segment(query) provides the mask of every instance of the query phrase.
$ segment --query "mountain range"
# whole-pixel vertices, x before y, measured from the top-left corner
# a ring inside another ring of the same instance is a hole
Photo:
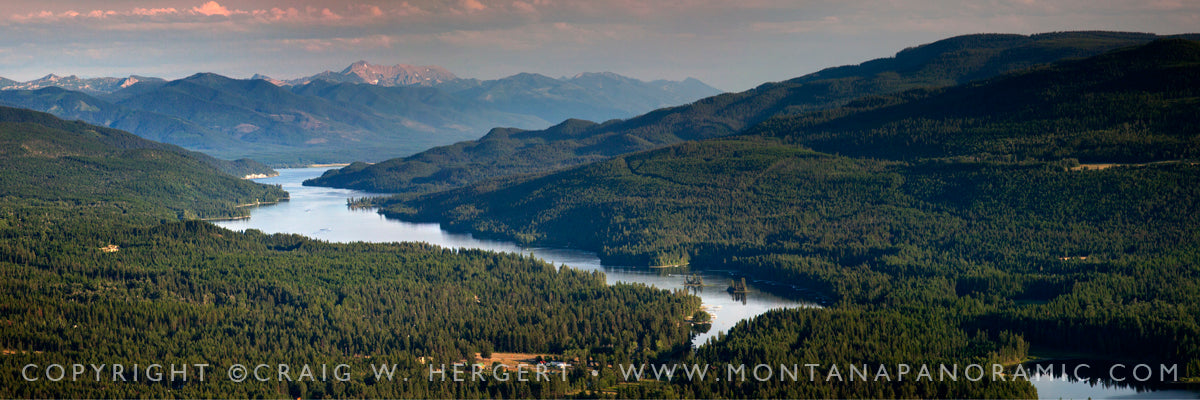
[[[0,90],[35,90],[45,88],[54,87],[91,94],[106,94],[143,82],[165,82],[165,79],[132,75],[124,78],[109,77],[91,78],[83,78],[73,75],[64,77],[53,74],[49,74],[41,78],[24,82],[20,82],[0,77]]]
[[[50,77],[23,83],[9,81],[0,93],[0,104],[53,113],[58,116],[126,130],[143,137],[174,144],[226,158],[250,157],[276,166],[361,160],[374,161],[474,138],[496,126],[539,128],[578,115],[599,119],[625,118],[663,106],[685,103],[720,92],[696,80],[646,82],[609,73],[581,74],[572,78],[557,79],[535,74],[521,74],[494,80],[461,79],[439,67],[380,66],[358,61],[340,73],[326,72],[297,80],[235,79],[205,72],[173,81],[144,77],[83,79]]]
[[[363,59],[350,65],[340,72],[327,71],[307,77],[287,80],[278,80],[259,74],[254,75],[251,79],[263,79],[280,86],[289,86],[304,85],[319,80],[343,83],[359,83],[383,86],[431,86],[446,82],[458,80],[457,76],[440,66],[419,66],[400,64],[390,66],[371,64]]]
[[[357,163],[309,181],[311,185],[350,188],[379,192],[427,192],[457,187],[490,178],[516,174],[540,173],[681,142],[732,135],[771,117],[839,107],[863,96],[892,93],[915,88],[933,88],[959,84],[1067,59],[1091,56],[1122,47],[1144,44],[1161,37],[1153,34],[1112,32],[1061,32],[1032,35],[1000,34],[977,34],[954,37],[902,50],[893,57],[871,60],[860,64],[830,68],[782,82],[767,83],[745,92],[720,94],[683,106],[659,109],[631,119],[599,123],[583,120],[570,120],[543,130],[494,129],[482,138],[432,149],[413,155],[373,164]]]

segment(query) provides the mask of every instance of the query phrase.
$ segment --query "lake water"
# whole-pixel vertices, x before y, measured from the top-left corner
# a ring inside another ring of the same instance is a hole
[[[253,208],[249,219],[214,222],[220,226],[234,230],[256,229],[269,233],[293,233],[331,242],[424,242],[450,248],[471,248],[505,252],[531,254],[553,264],[584,270],[599,270],[605,272],[609,284],[620,282],[641,283],[668,290],[684,289],[685,273],[678,271],[658,271],[603,265],[595,253],[576,250],[524,247],[511,242],[478,239],[469,234],[450,233],[441,229],[439,224],[407,222],[386,218],[372,210],[351,210],[346,205],[347,198],[377,195],[353,190],[301,186],[304,180],[318,176],[328,168],[297,168],[293,169],[278,169],[280,176],[255,180],[262,183],[281,184],[290,194],[290,201]],[[695,337],[694,343],[700,345],[718,332],[725,332],[740,320],[761,314],[771,309],[790,307],[818,307],[815,303],[792,300],[761,290],[765,283],[750,281],[748,294],[737,298],[726,291],[731,275],[716,270],[699,273],[705,284],[696,294],[702,299],[704,307],[713,317],[712,329]],[[771,288],[777,293],[782,288]]]
[[[1153,363],[1118,363],[1110,361],[1079,359],[1067,359],[1029,363],[1025,364],[1026,370],[1031,372],[1029,379],[1037,389],[1040,398],[1045,399],[1200,399],[1200,387],[1195,384],[1174,383],[1175,374],[1164,373],[1161,364]],[[1048,373],[1032,373],[1043,367]],[[1181,375],[1184,365],[1178,365],[1178,371]]]
[[[269,233],[293,233],[333,242],[385,242],[404,241],[425,242],[450,248],[473,248],[504,252],[532,254],[548,262],[584,270],[599,270],[605,272],[609,284],[620,282],[641,283],[668,290],[683,289],[685,277],[679,273],[603,265],[594,253],[575,250],[525,247],[509,242],[477,239],[468,234],[448,233],[437,224],[412,223],[386,218],[372,210],[350,210],[345,205],[348,197],[367,197],[375,194],[351,190],[301,186],[303,180],[319,176],[327,168],[303,168],[298,169],[279,169],[280,176],[255,180],[262,183],[281,184],[291,195],[291,201],[253,208],[249,219],[216,222],[216,224],[233,230],[256,229]],[[732,275],[718,271],[707,271],[700,274],[706,285],[697,294],[713,318],[713,326],[709,331],[696,337],[693,343],[700,345],[718,332],[725,332],[740,320],[757,316],[771,309],[789,307],[820,307],[816,303],[786,299],[762,290],[765,282],[749,282],[749,292],[742,298],[735,298],[725,290]],[[1200,398],[1200,392],[1193,388],[1181,389],[1174,385],[1121,383],[1096,379],[1084,381],[1048,376],[1035,376],[1031,380],[1042,399],[1093,399],[1110,398],[1131,399]]]

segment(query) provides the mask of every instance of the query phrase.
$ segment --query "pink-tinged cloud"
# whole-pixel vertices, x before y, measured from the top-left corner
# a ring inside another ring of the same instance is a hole
[[[392,12],[398,16],[405,17],[409,16],[424,15],[428,14],[426,11],[405,1],[392,7]]]
[[[164,15],[177,14],[180,12],[174,8],[135,8],[131,11],[131,15],[149,16]],[[96,10],[95,12],[100,10]]]
[[[330,21],[335,21],[343,19],[341,16],[333,12],[329,8],[325,8],[321,10],[320,15],[322,19]]]
[[[515,10],[526,13],[534,13],[537,11],[535,7],[528,3],[521,1],[514,1],[512,4],[512,8]]]
[[[224,16],[229,16],[235,13],[234,12],[214,1],[209,1],[198,7],[193,7],[192,13],[209,16],[217,15]]]
[[[384,13],[380,7],[373,5],[361,5],[361,9],[367,14],[374,17],[379,17],[384,15]]]
[[[43,11],[12,15],[10,21],[25,23],[58,23],[65,20],[100,24],[91,26],[103,29],[116,29],[143,21],[153,22],[150,29],[193,28],[203,24],[223,22],[221,18],[236,19],[241,22],[256,22],[262,24],[282,23],[287,24],[321,24],[332,25],[365,24],[383,22],[396,17],[403,18],[428,14],[407,2],[384,5],[361,5],[347,6],[344,11],[313,6],[243,10],[228,7],[216,1],[206,1],[195,7],[179,9],[170,7],[158,8],[146,8],[138,7],[127,10],[93,10],[89,12],[66,11],[62,12]]]
[[[488,7],[477,0],[463,0],[462,3],[463,8],[468,12],[476,12],[485,10]]]

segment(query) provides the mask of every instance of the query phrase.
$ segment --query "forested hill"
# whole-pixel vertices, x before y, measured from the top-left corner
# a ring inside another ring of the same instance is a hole
[[[900,51],[895,57],[872,60],[859,65],[832,68],[787,81],[765,84],[749,91],[719,95],[684,106],[657,110],[635,118],[598,124],[584,121],[569,121],[542,131],[524,131],[513,129],[496,129],[481,139],[436,148],[408,157],[389,160],[372,165],[355,164],[306,182],[310,185],[350,188],[380,192],[427,192],[462,186],[488,178],[507,175],[549,171],[679,142],[731,135],[769,117],[837,107],[864,95],[889,93],[920,87],[934,87],[958,84],[1068,58],[1086,57],[1122,47],[1146,43],[1158,37],[1151,34],[1107,32],[1066,32],[1033,35],[987,34],[960,36]]]
[[[750,276],[815,287],[840,300],[836,313],[866,311],[871,319],[934,331],[950,323],[949,336],[963,337],[953,329],[989,329],[993,341],[1005,330],[1022,335],[1037,348],[1092,352],[1114,357],[1147,358],[1178,363],[1184,376],[1200,376],[1200,246],[1200,167],[1195,158],[1197,100],[1196,42],[1168,40],[963,87],[864,100],[850,107],[772,122],[758,131],[779,137],[752,135],[685,143],[629,155],[547,175],[490,181],[465,188],[381,203],[386,214],[412,220],[438,221],[451,228],[543,244],[596,250],[607,262],[628,265],[690,264],[698,268],[736,269]],[[708,361],[778,362],[765,354],[794,354],[797,348],[837,353],[837,342],[818,344],[779,325],[746,324],[712,347]],[[830,317],[789,309],[774,317],[802,326],[818,320],[839,324],[820,328],[870,331],[853,317]],[[1158,160],[1165,162],[1127,165],[1080,165],[1071,158],[1099,161]],[[746,396],[807,397],[783,387]],[[728,388],[700,387],[720,397]],[[808,145],[842,154],[811,150]]]
[[[277,173],[267,166],[250,159],[241,159],[233,161],[219,159],[202,153],[187,150],[177,146],[145,139],[116,129],[94,126],[83,128],[86,124],[81,122],[63,120],[50,114],[17,108],[0,106],[0,122],[9,123],[31,123],[65,131],[76,131],[83,129],[95,131],[99,136],[93,137],[108,146],[120,149],[153,149],[175,153],[183,157],[203,163],[231,175],[239,177],[254,174],[270,175]]]
[[[28,110],[0,107],[0,197],[27,200],[35,199],[87,209],[94,207],[116,208],[122,214],[185,219],[244,215],[245,210],[234,207],[239,204],[276,201],[288,196],[281,189],[244,180],[220,171],[213,164],[231,168],[243,168],[243,164],[226,162],[176,147],[146,140],[125,132],[79,122],[65,121],[48,114]]]
[[[1063,63],[942,90],[906,92],[895,96],[860,99],[850,106],[830,112],[772,118],[748,131],[752,134],[786,137],[790,141],[827,153],[898,160],[963,156],[1050,161],[1072,158],[1091,163],[1138,163],[1200,157],[1200,42],[1181,39],[1164,39],[1139,47],[1116,51],[1084,60]]]

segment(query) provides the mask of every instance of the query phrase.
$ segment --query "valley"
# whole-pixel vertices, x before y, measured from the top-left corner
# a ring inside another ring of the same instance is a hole
[[[489,398],[923,398],[1196,397],[1200,387],[1200,80],[1200,35],[1082,31],[957,36],[902,49],[893,56],[825,70],[735,93],[722,93],[696,80],[644,81],[607,72],[558,78],[524,72],[492,80],[464,79],[439,66],[356,64],[292,80],[199,73],[181,79],[48,77],[28,82],[0,80],[0,139],[0,370],[0,397]],[[115,365],[213,365],[218,380],[53,379],[54,367],[98,361]],[[704,371],[794,371],[817,378],[716,380],[686,376],[629,378],[630,367],[700,365]],[[511,361],[553,368],[556,379],[534,381],[433,379],[460,368],[493,370]],[[345,367],[344,379],[293,379],[286,364]],[[954,368],[964,379],[894,378],[903,365]],[[1111,374],[1115,365],[1170,372],[1159,379],[1127,381]],[[263,365],[279,379],[238,379],[236,369]],[[971,379],[973,368],[993,379]],[[396,373],[372,374],[380,364]]]

